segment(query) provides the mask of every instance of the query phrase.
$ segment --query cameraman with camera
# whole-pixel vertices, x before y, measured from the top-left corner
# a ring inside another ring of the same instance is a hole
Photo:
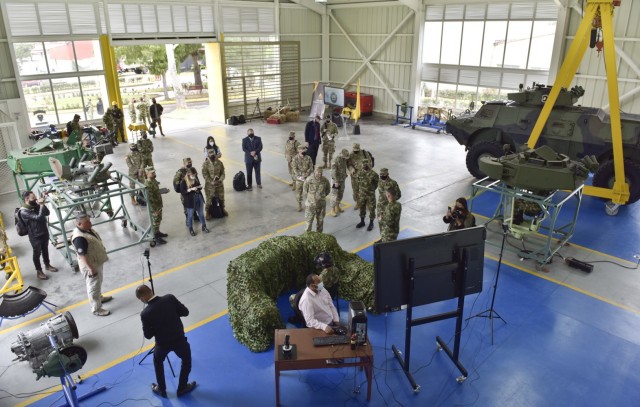
[[[462,229],[475,226],[475,217],[469,212],[466,199],[463,197],[459,197],[456,201],[454,208],[448,207],[448,210],[446,214],[443,218],[443,222],[449,224],[448,231]]]

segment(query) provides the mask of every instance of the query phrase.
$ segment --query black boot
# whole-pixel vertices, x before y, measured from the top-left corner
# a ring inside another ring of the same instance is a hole
[[[365,224],[364,217],[359,218],[361,219],[360,224],[359,222],[356,226],[356,228],[361,228],[365,226]]]
[[[196,236],[196,234],[194,230],[192,229],[194,228],[190,228],[189,231],[191,235],[192,236]]]
[[[372,219],[370,219],[369,226],[368,224],[367,231],[372,231],[374,227],[374,220]]]
[[[206,233],[209,233],[209,231],[206,225],[203,225],[202,227],[202,231]]]
[[[167,243],[159,233],[158,232],[155,236],[155,240],[156,244],[165,244]]]
[[[160,231],[158,231],[156,235],[157,235],[163,238],[166,237],[168,237],[168,234],[164,233]]]

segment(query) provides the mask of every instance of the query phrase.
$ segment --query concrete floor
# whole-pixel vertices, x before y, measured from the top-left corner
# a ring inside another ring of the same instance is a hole
[[[168,234],[168,244],[152,248],[150,258],[156,291],[161,294],[172,292],[192,310],[184,326],[196,324],[226,310],[226,268],[229,261],[269,237],[281,234],[297,235],[303,232],[305,214],[296,211],[296,200],[287,183],[289,179],[283,151],[288,131],[296,131],[298,140],[304,139],[304,122],[272,125],[257,121],[234,127],[214,123],[206,119],[208,110],[173,111],[163,122],[167,136],[153,139],[155,150],[153,155],[159,182],[172,191],[164,197],[164,218],[161,229]],[[441,216],[458,196],[468,196],[474,179],[466,171],[464,151],[451,136],[389,125],[389,121],[364,118],[361,122],[361,135],[337,139],[337,149],[349,148],[355,141],[374,154],[376,162],[375,169],[389,167],[390,175],[401,185],[403,210],[401,225],[428,234],[447,230]],[[60,254],[51,249],[52,263],[61,270],[47,281],[37,281],[31,260],[31,249],[27,239],[17,237],[11,226],[8,231],[11,245],[19,260],[25,284],[43,288],[49,295],[48,300],[73,314],[80,331],[79,343],[90,354],[87,363],[79,373],[98,372],[106,366],[131,356],[150,343],[142,338],[139,316],[142,305],[135,297],[134,289],[148,274],[143,245],[113,253],[105,267],[103,292],[114,295],[114,300],[105,306],[114,313],[107,317],[95,317],[90,312],[82,276],[72,271]],[[185,227],[179,195],[171,189],[171,180],[183,157],[191,157],[199,170],[204,159],[203,148],[208,135],[213,135],[222,150],[226,173],[225,189],[228,218],[208,221],[210,233],[191,237]],[[637,273],[628,273],[620,269],[586,275],[557,261],[538,272],[532,262],[521,262],[515,254],[505,252],[505,261],[517,268],[571,286],[638,313],[640,309],[639,296],[629,295],[640,283]],[[19,332],[31,329],[49,317],[43,309],[22,319],[4,322],[0,330],[0,361],[1,388],[14,394],[37,391],[58,383],[57,379],[47,378],[35,381],[26,361],[13,364],[10,346]],[[244,168],[241,140],[249,127],[263,140],[262,189],[244,192],[235,192],[231,184],[233,175]],[[353,251],[379,238],[379,227],[370,232],[354,227],[359,220],[352,208],[351,187],[348,181],[345,193],[346,212],[337,218],[327,217],[323,232],[335,235],[344,249]],[[110,243],[126,238],[131,231],[114,222],[99,228],[109,250]],[[563,255],[595,260],[610,259],[606,254],[576,246],[563,248]],[[14,224],[10,217],[17,202],[14,194],[0,197],[0,208],[8,225]],[[128,148],[122,144],[109,159],[116,169],[126,172],[124,157]],[[1,406],[20,402],[16,396],[0,400]],[[487,256],[497,258],[499,250],[487,244]],[[133,214],[144,220],[143,208],[132,206]],[[499,242],[501,234],[492,232],[487,235],[493,242]]]

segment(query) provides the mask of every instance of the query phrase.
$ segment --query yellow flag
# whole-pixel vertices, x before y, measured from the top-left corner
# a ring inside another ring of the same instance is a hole
[[[361,114],[360,92],[360,80],[359,78],[357,83],[356,102],[356,106],[351,115],[352,120],[353,120],[357,123]]]

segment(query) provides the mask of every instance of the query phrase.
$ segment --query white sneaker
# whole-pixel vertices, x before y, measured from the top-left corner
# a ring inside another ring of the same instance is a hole
[[[94,315],[99,316],[106,316],[110,315],[110,311],[107,310],[103,308],[100,309],[92,312]]]

